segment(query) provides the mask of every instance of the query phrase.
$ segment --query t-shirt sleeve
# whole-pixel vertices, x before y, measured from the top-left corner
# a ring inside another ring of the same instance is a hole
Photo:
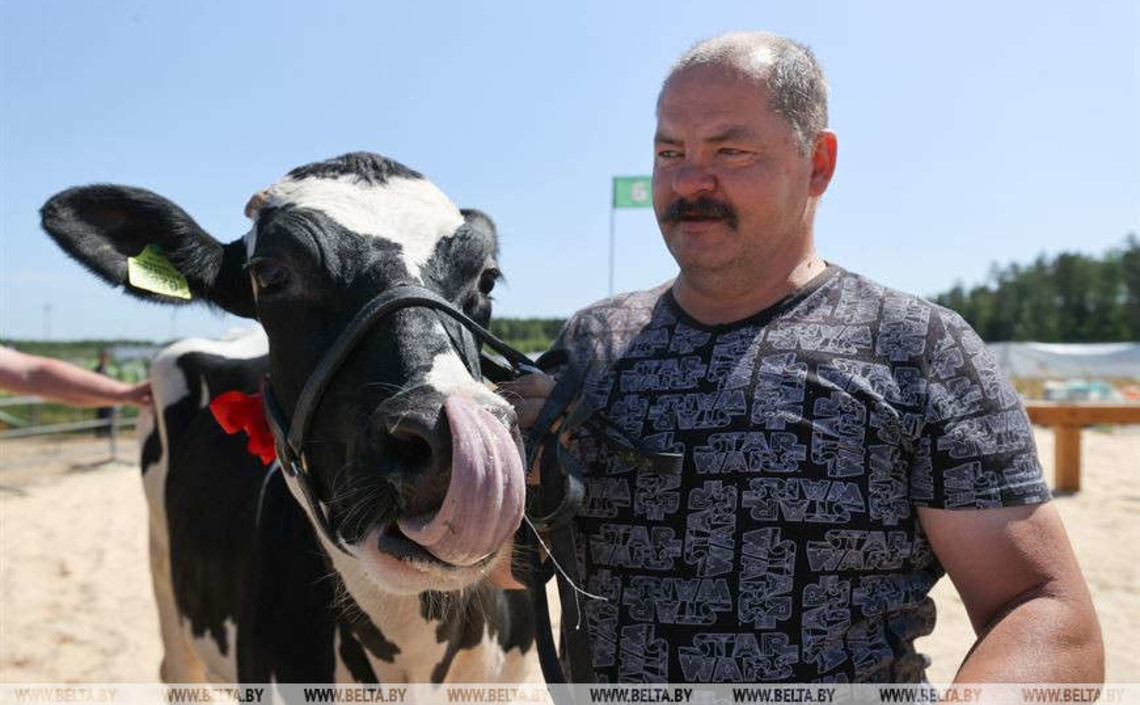
[[[1047,501],[1051,495],[1042,473],[1028,416],[1020,398],[978,335],[957,313],[939,308],[932,312],[928,350],[927,391],[923,426],[916,442],[910,481],[910,498],[916,505],[948,509],[976,509],[1033,504]]]
[[[551,347],[551,351],[560,351],[566,354],[566,362],[549,371],[560,381],[575,387],[594,408],[599,408],[608,392],[603,380],[599,379],[607,367],[608,360],[605,354],[605,346],[610,331],[606,330],[604,318],[595,315],[591,317],[589,309],[577,313],[567,322]]]
[[[590,359],[589,338],[582,333],[581,312],[571,317],[563,326],[561,330],[550,346],[548,354],[561,353],[555,358],[559,360],[556,365],[547,364],[545,371],[556,378],[561,378],[571,367],[583,365],[582,361]]]
[[[579,323],[579,315],[576,314],[565,322],[560,331],[550,346],[550,351],[562,351],[570,354],[575,344],[579,337],[578,333]]]

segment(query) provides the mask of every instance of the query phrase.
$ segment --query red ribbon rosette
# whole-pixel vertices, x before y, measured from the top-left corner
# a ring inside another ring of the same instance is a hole
[[[265,418],[263,402],[260,394],[247,395],[237,391],[228,391],[212,400],[209,406],[211,412],[218,423],[227,434],[233,434],[244,431],[248,436],[247,452],[256,456],[267,466],[276,459],[276,451],[273,437]]]

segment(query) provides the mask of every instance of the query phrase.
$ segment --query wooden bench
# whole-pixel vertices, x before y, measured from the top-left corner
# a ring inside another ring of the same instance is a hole
[[[1140,404],[1112,403],[1098,402],[1092,403],[1030,402],[1025,405],[1030,419],[1034,424],[1051,427],[1055,437],[1055,491],[1075,492],[1080,491],[1081,427],[1102,424],[1140,424]]]

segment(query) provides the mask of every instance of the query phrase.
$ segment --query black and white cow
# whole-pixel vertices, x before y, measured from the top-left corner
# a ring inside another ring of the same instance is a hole
[[[179,300],[128,284],[128,258],[155,244],[185,278],[194,298],[259,321],[264,331],[229,341],[186,340],[158,355],[151,370],[157,414],[141,428],[143,477],[150,510],[151,563],[165,650],[161,676],[169,682],[408,682],[533,680],[539,677],[533,646],[533,626],[525,593],[493,589],[485,576],[510,559],[507,539],[520,524],[523,487],[518,430],[510,406],[469,373],[436,315],[427,309],[402,308],[370,329],[333,378],[314,416],[303,452],[321,509],[327,512],[335,539],[314,530],[314,517],[293,477],[247,453],[245,436],[225,434],[207,408],[212,398],[231,389],[253,394],[267,373],[276,399],[289,412],[318,361],[362,306],[390,287],[413,282],[431,289],[484,325],[491,315],[490,293],[497,278],[497,237],[490,219],[476,211],[462,211],[420,174],[375,154],[355,153],[299,168],[252,199],[246,210],[254,224],[246,236],[223,246],[176,205],[146,190],[104,185],[70,189],[51,198],[42,209],[43,226],[67,252],[101,278],[139,298],[178,304]],[[449,491],[471,500],[473,476],[483,478],[478,500],[440,517]]]

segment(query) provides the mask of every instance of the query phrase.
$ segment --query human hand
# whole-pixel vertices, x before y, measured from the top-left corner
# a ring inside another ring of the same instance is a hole
[[[151,387],[151,382],[148,380],[135,385],[131,386],[118,395],[118,403],[128,404],[144,408],[152,408],[153,402]]]
[[[541,410],[555,385],[555,378],[541,372],[536,372],[520,377],[513,381],[499,385],[499,390],[502,395],[514,408],[516,412],[520,429],[525,432],[533,427]]]

